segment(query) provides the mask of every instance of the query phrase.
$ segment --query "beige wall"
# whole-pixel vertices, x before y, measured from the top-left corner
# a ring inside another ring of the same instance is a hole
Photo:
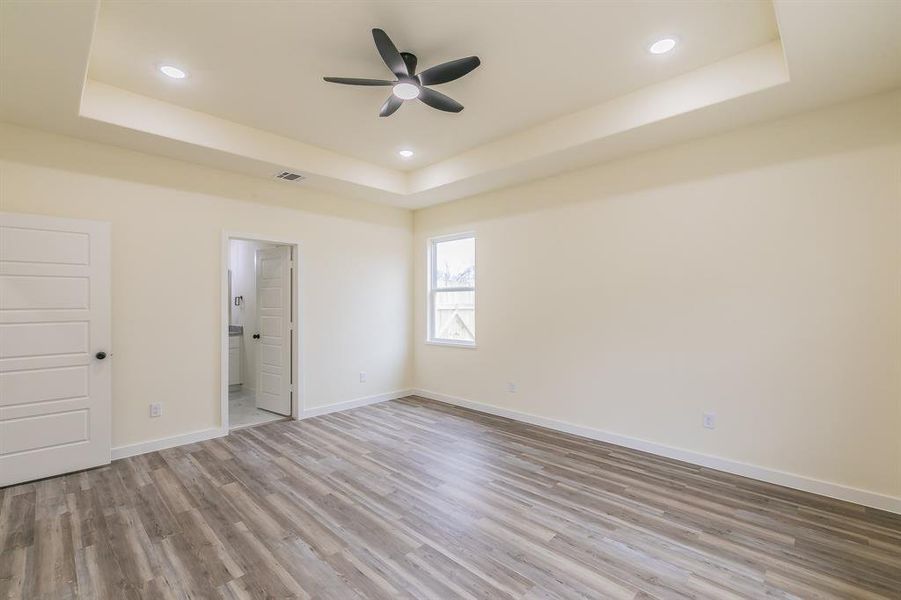
[[[120,446],[218,426],[220,394],[220,287],[221,237],[223,229],[302,239],[302,334],[305,408],[311,408],[409,388],[411,373],[411,217],[408,211],[344,200],[280,182],[269,182],[170,160],[0,124],[0,210],[111,221],[112,225],[113,379],[113,446]],[[163,402],[164,416],[150,420],[148,407],[151,402]],[[358,372],[368,371],[368,383],[360,384]]]
[[[310,409],[411,386],[664,445],[901,498],[901,173],[901,94],[895,93],[751,128],[416,212],[358,203],[309,190],[0,124],[0,210],[106,220],[113,223],[114,445],[125,445],[217,426],[219,418],[220,235],[223,229],[302,239],[305,405]],[[425,249],[428,236],[473,229],[478,237],[478,349],[425,346]],[[718,414],[715,431],[700,427],[704,410]],[[164,417],[149,419],[148,403],[164,402]],[[368,371],[369,383],[358,383],[360,370]],[[518,385],[515,395],[505,391],[508,381]]]
[[[901,263],[901,95],[895,93],[679,146],[414,213],[414,383],[417,388],[739,462],[896,497],[901,496],[901,305],[898,286]],[[471,230],[477,234],[477,350],[425,345],[426,239],[431,236]],[[701,428],[703,411],[717,413],[716,430]],[[507,382],[517,383],[517,393],[507,393]]]

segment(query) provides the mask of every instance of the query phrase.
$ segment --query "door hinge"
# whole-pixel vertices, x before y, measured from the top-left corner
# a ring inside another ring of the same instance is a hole
[[[294,386],[293,384],[289,384],[289,390],[290,392],[294,392]]]

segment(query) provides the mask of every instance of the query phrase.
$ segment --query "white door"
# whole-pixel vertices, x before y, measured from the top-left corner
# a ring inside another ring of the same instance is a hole
[[[291,415],[291,352],[293,328],[291,309],[291,249],[287,245],[268,249],[257,249],[256,254],[258,334],[258,370],[256,403],[259,408],[287,416]]]
[[[0,213],[0,486],[8,485],[110,463],[110,386],[111,379],[110,350],[110,228],[108,223],[5,213]]]

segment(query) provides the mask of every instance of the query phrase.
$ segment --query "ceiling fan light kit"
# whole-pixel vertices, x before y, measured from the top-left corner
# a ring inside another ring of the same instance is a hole
[[[412,83],[402,82],[394,86],[393,91],[394,95],[403,100],[412,99],[417,98],[420,94],[420,88]]]
[[[431,67],[416,74],[417,58],[414,54],[407,52],[399,52],[394,44],[383,30],[376,28],[371,31],[377,50],[387,66],[396,77],[395,81],[386,80],[336,77],[323,77],[328,82],[349,85],[376,86],[392,86],[392,93],[382,106],[379,113],[380,117],[386,117],[396,112],[406,100],[418,99],[429,106],[442,111],[457,113],[463,110],[463,105],[449,97],[428,87],[445,83],[461,78],[479,66],[480,62],[478,57],[472,56],[451,61]]]

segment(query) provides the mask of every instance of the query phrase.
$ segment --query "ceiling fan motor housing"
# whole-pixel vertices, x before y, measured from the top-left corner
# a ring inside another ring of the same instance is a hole
[[[408,52],[401,52],[400,54],[403,60],[407,67],[408,73],[412,74],[416,73],[417,61],[416,55]]]

